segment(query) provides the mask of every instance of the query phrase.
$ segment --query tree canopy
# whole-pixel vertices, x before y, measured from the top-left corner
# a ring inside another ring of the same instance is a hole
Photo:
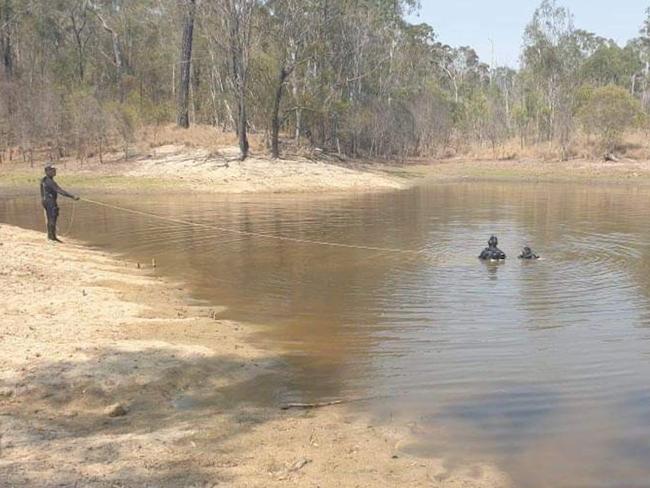
[[[47,146],[54,157],[96,154],[109,142],[122,141],[127,147],[138,126],[178,122],[183,126],[202,123],[239,134],[242,157],[248,152],[247,133],[263,134],[274,157],[280,156],[284,140],[356,157],[383,158],[441,155],[469,144],[492,146],[516,136],[523,145],[547,141],[557,143],[566,156],[574,134],[587,124],[586,108],[621,119],[620,109],[647,112],[650,74],[650,16],[639,19],[640,35],[624,46],[575,27],[571,11],[552,0],[543,0],[523,34],[520,69],[492,66],[482,61],[471,46],[446,46],[429,25],[408,23],[406,15],[419,7],[415,0],[58,0],[45,2],[26,0],[0,0],[0,154],[14,147],[26,153]]]

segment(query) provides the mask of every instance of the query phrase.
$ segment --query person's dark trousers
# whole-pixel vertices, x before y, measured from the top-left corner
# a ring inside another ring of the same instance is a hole
[[[59,209],[57,205],[53,204],[46,203],[43,204],[45,211],[47,222],[47,227],[48,239],[53,240],[57,240],[56,231],[56,226],[59,213]]]

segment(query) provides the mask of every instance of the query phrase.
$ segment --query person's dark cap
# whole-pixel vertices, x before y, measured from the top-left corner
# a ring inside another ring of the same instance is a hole
[[[57,168],[51,164],[47,164],[44,168],[45,171],[55,170]]]

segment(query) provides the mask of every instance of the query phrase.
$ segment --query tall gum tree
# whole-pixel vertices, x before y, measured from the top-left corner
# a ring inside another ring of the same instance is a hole
[[[247,96],[253,17],[254,12],[258,2],[254,0],[209,0],[212,14],[218,17],[221,22],[226,41],[226,49],[233,90],[237,108],[235,118],[240,154],[239,159],[243,161],[248,157],[249,150],[248,129]]]
[[[191,76],[192,60],[193,37],[196,8],[196,0],[183,0],[184,20],[184,25],[181,43],[180,60],[180,75],[178,92],[177,125],[183,128],[189,128],[190,124],[189,115],[190,81]]]
[[[273,0],[267,3],[272,21],[272,30],[277,40],[278,50],[277,75],[271,117],[271,151],[273,159],[278,159],[280,155],[280,149],[279,136],[284,117],[281,113],[282,101],[288,80],[298,65],[307,61],[308,42],[314,38],[310,34],[310,27],[312,23],[312,7],[309,1],[299,0]]]
[[[13,51],[12,26],[15,15],[13,11],[11,0],[0,0],[0,55],[2,59],[2,64],[4,69],[4,73],[7,79],[12,78],[13,72]]]

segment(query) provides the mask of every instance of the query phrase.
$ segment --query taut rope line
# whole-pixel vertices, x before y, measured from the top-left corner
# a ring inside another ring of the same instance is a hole
[[[261,233],[236,230],[209,224],[204,224],[181,219],[166,217],[151,213],[113,205],[85,198],[81,198],[80,200],[96,205],[128,213],[153,218],[164,221],[214,230],[217,230],[228,233],[247,236],[306,244],[344,248],[405,254],[414,255],[426,255],[425,251],[421,250],[408,250],[393,248],[388,248],[356,245],[348,244],[287,237]]]
[[[72,206],[71,216],[68,225],[67,230],[63,235],[63,237],[69,237],[74,223],[76,210],[76,202],[73,201]]]

